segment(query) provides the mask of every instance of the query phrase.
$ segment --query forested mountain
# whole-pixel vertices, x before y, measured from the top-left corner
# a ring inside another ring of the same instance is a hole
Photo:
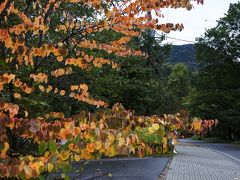
[[[195,54],[194,44],[187,44],[185,45],[173,45],[171,48],[170,57],[169,55],[168,61],[169,63],[174,64],[178,63],[182,63],[194,69],[198,66],[196,61]]]

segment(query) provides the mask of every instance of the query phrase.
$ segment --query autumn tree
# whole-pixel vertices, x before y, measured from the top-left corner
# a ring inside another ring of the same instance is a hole
[[[69,0],[65,1],[55,0],[28,0],[24,1],[16,0],[2,0],[0,4],[0,89],[1,93],[0,114],[0,151],[0,177],[36,178],[41,174],[55,170],[62,169],[64,173],[69,166],[71,160],[90,159],[99,158],[103,155],[111,157],[120,154],[135,154],[139,156],[150,155],[154,153],[165,153],[167,149],[167,139],[164,127],[168,127],[166,131],[171,131],[175,128],[170,123],[181,125],[179,117],[173,116],[167,120],[157,117],[135,117],[132,113],[125,110],[119,104],[114,106],[112,111],[100,112],[95,115],[84,113],[65,119],[63,112],[48,112],[48,105],[37,98],[41,94],[45,94],[47,98],[54,96],[64,96],[74,100],[90,104],[99,107],[107,107],[107,103],[90,95],[88,86],[77,72],[77,68],[88,71],[92,68],[102,68],[102,66],[110,66],[114,68],[119,68],[113,57],[145,56],[141,51],[129,48],[128,43],[133,37],[139,36],[144,29],[150,28],[167,32],[184,29],[182,24],[161,24],[161,8],[184,8],[191,9],[192,5],[189,0],[143,1],[136,0],[128,1]],[[119,35],[107,41],[98,38],[100,32],[113,31]],[[30,145],[30,150],[24,151],[24,145]],[[116,121],[111,122],[112,118]]]

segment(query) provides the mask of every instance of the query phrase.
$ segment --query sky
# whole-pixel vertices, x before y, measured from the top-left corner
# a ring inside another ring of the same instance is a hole
[[[204,35],[205,30],[216,26],[217,24],[217,20],[218,20],[222,17],[224,17],[224,14],[227,13],[230,3],[236,3],[240,1],[238,0],[204,0],[204,5],[198,5],[195,3],[193,3],[194,7],[191,11],[187,11],[186,9],[165,9],[161,12],[164,14],[164,18],[159,22],[168,23],[168,22],[175,23],[183,23],[184,27],[184,30],[180,32],[179,31],[175,32],[175,31],[168,33],[167,36],[170,37],[165,41],[162,44],[169,43],[176,45],[186,44],[193,43],[195,42],[195,38]],[[170,38],[174,38],[186,40],[191,42],[187,42],[178,40],[170,39]]]

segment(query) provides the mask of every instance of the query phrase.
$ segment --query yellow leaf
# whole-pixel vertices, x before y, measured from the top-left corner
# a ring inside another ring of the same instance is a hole
[[[41,85],[39,85],[39,88],[41,92],[45,92],[45,87]]]
[[[33,8],[35,11],[36,8],[36,4],[38,3],[34,2],[33,3]]]
[[[55,88],[54,91],[55,94],[58,93],[58,88]]]
[[[90,155],[92,154],[87,151],[88,150],[83,150],[85,151],[82,151],[81,156],[82,159],[89,160],[94,158],[94,156]]]
[[[71,67],[67,67],[65,71],[66,74],[71,74],[73,70],[72,69]]]
[[[48,151],[47,150],[44,154],[44,157],[47,158],[49,156],[50,152]]]
[[[80,161],[81,157],[80,155],[75,154],[74,159],[76,161]]]
[[[24,111],[25,117],[29,116],[28,115],[28,111]]]
[[[32,161],[35,159],[32,155],[29,155],[28,158],[31,162]]]
[[[125,139],[121,137],[122,138],[118,138],[118,142],[119,140],[118,145],[118,146],[122,146],[125,142]]]
[[[115,137],[111,132],[108,136],[108,140],[111,145],[115,140]]]
[[[105,155],[109,157],[112,157],[116,155],[116,150],[115,146],[111,146],[107,149],[108,150],[104,152]]]
[[[155,131],[153,127],[148,127],[148,131],[151,133],[154,133]]]
[[[90,129],[96,129],[96,123],[95,122],[91,122],[90,125]]]
[[[7,151],[9,148],[9,144],[6,142],[4,142],[4,148],[1,152],[1,155],[4,156],[5,156]]]
[[[70,154],[69,151],[64,151],[60,153],[59,158],[64,161],[68,159]]]
[[[153,130],[157,131],[157,129],[158,131],[160,127],[159,124],[154,123],[152,126]]]
[[[102,147],[102,143],[100,141],[96,141],[95,144],[95,148],[96,150],[100,150]]]
[[[167,138],[164,137],[162,143],[163,141],[163,153],[166,153],[167,151]]]
[[[134,155],[135,153],[135,147],[131,145],[130,144],[129,149],[130,154],[132,152]]]
[[[161,146],[159,146],[156,148],[156,152],[159,154],[161,154],[163,151]]]
[[[70,24],[67,20],[65,23],[66,28],[67,27],[68,28]]]
[[[47,168],[49,173],[50,172],[53,170],[54,166],[52,163],[48,163]]]
[[[61,42],[59,42],[58,45],[60,47],[62,47],[64,44]]]

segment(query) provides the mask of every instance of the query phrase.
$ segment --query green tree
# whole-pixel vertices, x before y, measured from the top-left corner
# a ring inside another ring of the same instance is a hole
[[[171,67],[171,73],[168,78],[166,89],[167,97],[166,96],[167,99],[166,104],[167,102],[169,108],[167,112],[171,113],[175,113],[184,108],[183,104],[184,104],[185,99],[184,98],[188,96],[191,90],[192,84],[191,83],[192,74],[190,70],[186,65],[179,63],[180,64],[176,64]]]
[[[209,30],[205,33],[204,37],[200,38],[196,46],[197,52],[197,56],[200,66],[198,81],[196,91],[191,95],[189,108],[193,116],[200,116],[204,118],[217,118],[220,122],[216,133],[223,137],[240,139],[240,112],[239,114],[240,106],[240,34],[240,2],[230,5],[229,9],[226,15],[218,21],[218,25],[216,27]]]
[[[107,68],[106,66],[104,70],[94,70],[89,74],[91,86],[90,90],[94,97],[98,97],[108,102],[111,106],[116,102],[121,102],[125,107],[129,109],[133,109],[138,114],[147,114],[145,115],[164,113],[165,108],[163,108],[164,102],[163,97],[164,84],[166,84],[166,78],[170,72],[170,68],[163,64],[169,52],[169,46],[161,46],[160,44],[162,40],[160,39],[156,39],[153,35],[155,31],[147,30],[139,37],[130,42],[129,45],[132,49],[140,50],[147,54],[147,58],[141,58],[132,56],[115,60],[121,64],[121,68],[116,71]]]

